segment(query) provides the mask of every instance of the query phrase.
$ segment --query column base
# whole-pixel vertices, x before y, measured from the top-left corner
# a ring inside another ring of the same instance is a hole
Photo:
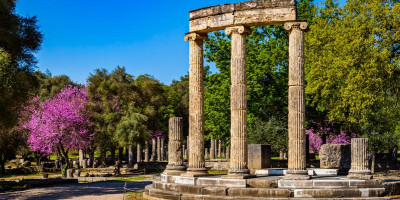
[[[282,178],[285,180],[308,180],[312,178],[310,177],[312,176],[308,175],[308,171],[306,170],[287,170],[286,175]]]
[[[167,164],[166,170],[164,170],[163,174],[166,175],[180,175],[186,172],[186,166],[168,166]]]
[[[347,178],[349,179],[353,179],[368,180],[373,178],[373,177],[370,170],[366,170],[358,171],[350,170],[348,175]]]
[[[251,175],[249,169],[242,169],[238,170],[234,169],[229,169],[228,174],[226,175],[221,176],[222,179],[243,179],[254,178],[257,176],[255,175]]]
[[[183,177],[198,177],[211,176],[210,173],[209,175],[206,168],[188,168],[186,172],[186,173],[181,174],[180,176]]]

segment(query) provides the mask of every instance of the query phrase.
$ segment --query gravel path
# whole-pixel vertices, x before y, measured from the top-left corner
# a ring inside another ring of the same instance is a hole
[[[18,199],[19,200],[51,200],[55,199],[84,200],[122,200],[124,196],[123,195],[125,182],[98,182],[96,183],[72,184],[60,185],[51,187],[41,188],[37,188],[21,191],[14,192],[0,193],[0,200]],[[133,191],[139,191],[143,189],[147,185],[151,184],[151,181],[142,181],[140,182],[127,182],[127,188]]]

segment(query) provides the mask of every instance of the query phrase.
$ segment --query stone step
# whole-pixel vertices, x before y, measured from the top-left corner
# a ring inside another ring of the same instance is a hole
[[[353,188],[355,189],[349,188],[345,188],[347,189],[294,189],[294,197],[303,198],[330,198],[335,197],[333,198],[356,197],[382,197],[385,193],[385,189],[383,188]]]
[[[323,179],[301,180],[286,180],[280,179],[282,180],[278,180],[278,188],[295,189],[309,189],[313,188],[318,189],[329,189],[350,188],[382,188],[380,181],[376,180],[366,180],[344,179]]]
[[[260,176],[282,176],[286,174],[287,169],[285,168],[267,168],[265,169],[255,169],[254,171],[255,175]],[[327,169],[314,168],[310,169],[307,169],[308,173],[308,175],[313,176],[336,176],[339,174],[339,170],[337,169]]]
[[[144,195],[145,199],[154,200],[161,200],[165,199],[170,200],[222,200],[220,199],[227,200],[302,200],[306,199],[315,200],[329,199],[334,200],[373,200],[371,199],[380,200],[387,200],[391,198],[385,197],[326,197],[322,198],[306,197],[273,197],[269,198],[263,197],[248,197],[244,196],[232,197],[227,196],[223,197],[214,195],[206,195],[186,194],[182,194],[174,192],[169,191],[165,191],[151,188],[152,187],[146,187]]]

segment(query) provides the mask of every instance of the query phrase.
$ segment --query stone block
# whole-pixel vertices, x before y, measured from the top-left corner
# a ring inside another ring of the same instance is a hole
[[[268,180],[262,179],[248,179],[246,184],[253,188],[276,188],[278,185],[278,180],[276,179],[266,179]]]
[[[349,181],[347,180],[313,180],[313,188],[348,188],[349,186]]]
[[[351,165],[351,145],[349,144],[326,144],[322,145],[319,153],[320,163],[320,168],[323,169],[350,169]]]
[[[177,188],[178,190],[177,191],[181,193],[197,194],[201,195],[202,193],[202,189],[204,188],[199,186],[185,185],[178,185]]]
[[[337,176],[339,172],[339,170],[337,169],[313,169],[314,172],[313,175],[318,176]]]
[[[258,191],[258,196],[261,197],[291,197],[292,195],[292,193],[290,189],[286,189],[268,188],[259,188]]]
[[[280,179],[282,180],[278,180],[278,188],[294,189],[295,188],[311,188],[313,187],[313,183],[312,180],[286,180]]]
[[[229,188],[227,191],[228,196],[237,197],[258,197],[258,188]]]
[[[169,200],[180,200],[181,194],[176,192],[166,191],[155,189],[149,189],[149,195],[153,197],[164,198],[168,197]]]
[[[198,178],[196,182],[196,185],[198,186],[202,186],[221,187],[231,187],[229,188],[236,187],[246,187],[246,180],[244,179],[230,179],[212,178],[208,178],[204,177],[202,178]]]
[[[248,147],[248,167],[253,173],[255,169],[259,169],[270,168],[271,166],[271,147],[270,145],[256,144],[249,144]]]
[[[202,191],[202,194],[205,195],[209,195],[226,196],[227,194],[227,188],[221,187],[204,187]]]

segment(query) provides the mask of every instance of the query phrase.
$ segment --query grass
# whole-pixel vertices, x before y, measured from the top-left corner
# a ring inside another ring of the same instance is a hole
[[[127,182],[131,182],[140,181],[152,180],[152,177],[140,176],[136,176],[138,177],[121,178],[116,179],[115,181]]]
[[[0,179],[3,180],[8,180],[23,179],[30,179],[39,178],[43,177],[43,173],[35,172],[36,173],[20,174],[12,174],[0,175]],[[49,178],[51,176],[61,175],[62,174],[56,173],[46,173],[49,174]]]
[[[125,199],[130,200],[146,200],[143,197],[143,192],[128,192],[130,193],[126,193]]]

